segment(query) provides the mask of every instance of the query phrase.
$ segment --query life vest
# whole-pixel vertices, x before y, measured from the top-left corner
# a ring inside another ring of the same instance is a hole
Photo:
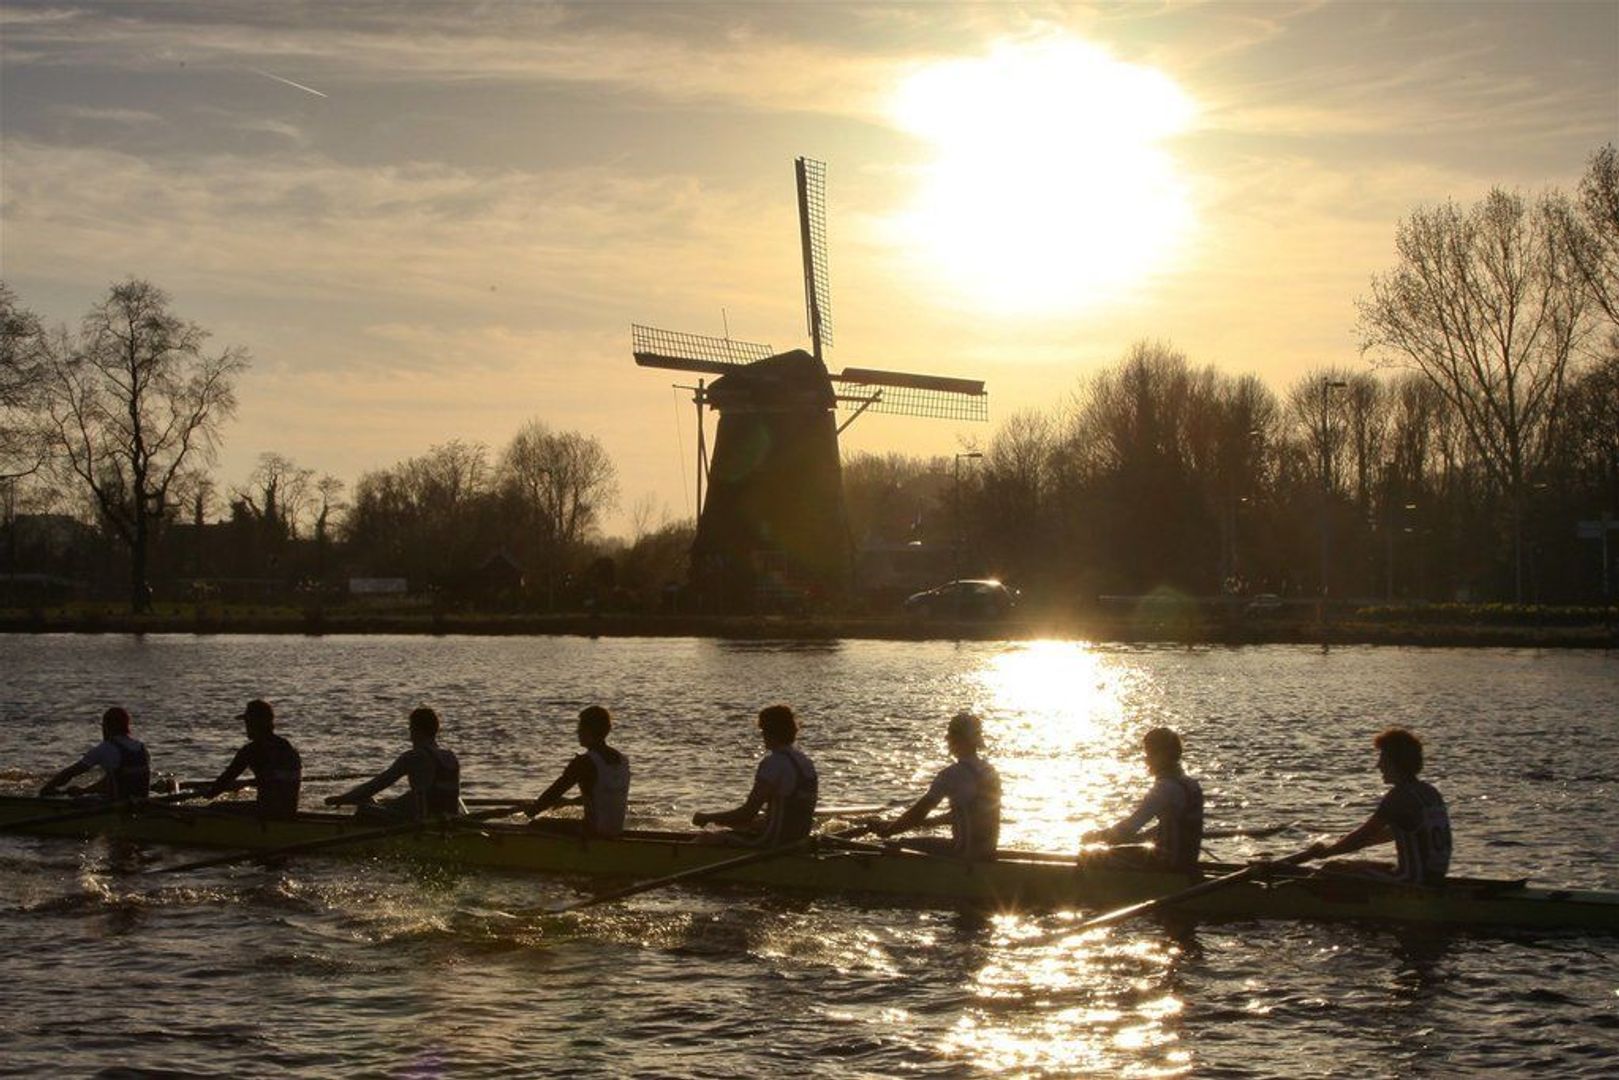
[[[1167,778],[1179,788],[1185,797],[1175,812],[1160,814],[1155,837],[1155,846],[1158,857],[1172,869],[1191,872],[1196,870],[1201,851],[1204,826],[1204,795],[1198,782],[1182,774]]]
[[[993,856],[998,846],[1001,812],[1001,783],[997,772],[989,763],[975,757],[963,759],[958,763],[973,774],[974,788],[971,798],[959,799],[952,797],[950,806],[952,837],[956,854],[969,858],[988,858]]]
[[[1447,874],[1452,850],[1452,836],[1447,807],[1437,789],[1423,781],[1413,779],[1401,784],[1398,791],[1416,809],[1413,818],[1404,822],[1389,819],[1388,823],[1397,853],[1397,874],[1401,880],[1414,884],[1433,885],[1441,884]]]
[[[140,741],[125,735],[113,735],[106,740],[114,749],[118,757],[117,763],[108,773],[108,786],[111,797],[116,799],[145,798],[150,793],[150,765],[148,751]]]
[[[301,785],[301,756],[285,737],[271,733],[259,744],[253,767],[257,789],[257,806],[266,816],[291,817],[297,812]]]
[[[594,784],[584,805],[584,818],[587,831],[591,836],[616,837],[623,832],[626,813],[630,776],[629,762],[624,755],[618,753],[616,762],[611,762],[597,750],[592,749],[585,751],[595,770]]]
[[[809,836],[814,826],[814,814],[818,801],[818,777],[812,762],[801,752],[791,748],[780,748],[771,753],[784,756],[791,767],[795,778],[794,786],[786,795],[772,800],[770,814],[762,840],[767,845],[790,843]]]

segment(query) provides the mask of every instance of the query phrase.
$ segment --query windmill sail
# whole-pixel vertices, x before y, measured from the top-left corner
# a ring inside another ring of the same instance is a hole
[[[822,359],[822,345],[832,343],[831,307],[826,232],[825,163],[800,156],[796,161],[796,173],[804,270],[807,320],[814,356]]]
[[[660,329],[632,323],[632,347],[634,358],[638,366],[721,374],[771,356],[774,350],[768,345]]]
[[[840,407],[857,409],[864,412],[981,422],[988,420],[988,397],[983,381],[868,369],[848,368],[832,377]]]

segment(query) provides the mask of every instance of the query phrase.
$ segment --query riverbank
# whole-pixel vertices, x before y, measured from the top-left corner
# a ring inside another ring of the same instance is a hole
[[[1347,611],[1324,622],[1312,616],[1224,617],[1194,610],[1165,613],[1092,613],[962,621],[863,616],[723,615],[623,613],[503,614],[492,613],[216,606],[201,609],[173,607],[142,615],[90,607],[0,612],[0,633],[138,634],[455,635],[486,636],[556,635],[598,637],[695,637],[740,640],[1020,640],[1053,639],[1125,643],[1240,645],[1257,644],[1300,644],[1568,648],[1619,648],[1619,620],[1582,621],[1548,615],[1537,621],[1462,620],[1454,617],[1391,618],[1388,610]]]

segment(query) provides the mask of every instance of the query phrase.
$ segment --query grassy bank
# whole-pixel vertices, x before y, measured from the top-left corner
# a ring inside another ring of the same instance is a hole
[[[76,604],[57,608],[0,611],[0,633],[82,633],[564,635],[602,637],[697,637],[746,640],[1004,640],[1063,639],[1126,643],[1214,644],[1375,644],[1379,645],[1619,648],[1619,614],[1592,609],[1576,616],[1565,609],[1443,607],[1428,609],[1363,608],[1335,613],[1324,625],[1313,613],[1258,617],[1189,606],[1182,610],[1041,615],[990,621],[917,620],[893,616],[739,616],[631,613],[504,614],[407,608],[306,608],[240,605],[160,606],[151,614],[138,616],[104,605]]]

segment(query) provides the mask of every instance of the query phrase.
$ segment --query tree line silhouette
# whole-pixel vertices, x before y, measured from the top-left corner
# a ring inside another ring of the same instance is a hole
[[[1058,605],[1166,589],[1199,596],[1256,594],[1365,601],[1511,600],[1536,603],[1612,601],[1619,515],[1619,162],[1611,145],[1595,153],[1575,194],[1493,191],[1476,204],[1418,208],[1397,226],[1394,267],[1374,278],[1356,306],[1362,363],[1320,363],[1280,390],[1194,362],[1170,343],[1144,339],[1053,407],[1011,414],[983,447],[955,457],[853,454],[843,468],[854,545],[952,547],[960,569],[1001,576]],[[267,450],[246,483],[220,493],[211,474],[247,352],[206,349],[207,331],[176,316],[163,289],[135,278],[115,285],[74,330],[48,327],[0,283],[0,572],[15,587],[50,587],[49,577],[106,583],[121,564],[134,610],[150,607],[154,580],[164,589],[324,590],[351,576],[406,578],[419,587],[547,608],[592,600],[651,607],[683,576],[691,522],[654,522],[650,502],[635,505],[628,540],[603,539],[600,522],[617,501],[616,468],[596,438],[530,421],[500,450],[458,439],[360,477],[351,486]]]

